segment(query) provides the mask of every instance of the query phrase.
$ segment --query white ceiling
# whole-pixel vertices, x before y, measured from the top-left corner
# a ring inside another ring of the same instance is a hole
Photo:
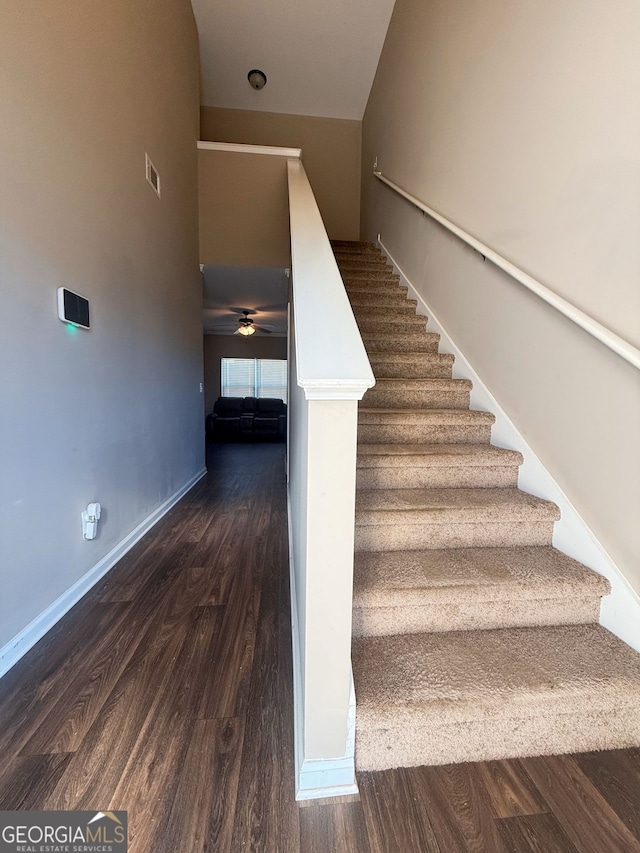
[[[287,336],[287,306],[289,281],[286,269],[213,265],[205,265],[203,276],[204,334],[234,334],[238,327],[238,319],[245,309],[250,310],[254,324],[271,328],[271,336]]]
[[[208,106],[362,120],[395,0],[272,0],[260,2],[256,0],[191,0],[199,32],[202,73],[202,104]],[[252,89],[246,76],[253,67],[262,70],[269,78],[266,87],[259,91]]]

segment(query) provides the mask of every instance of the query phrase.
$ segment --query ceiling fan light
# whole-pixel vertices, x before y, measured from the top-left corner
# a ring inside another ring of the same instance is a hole
[[[254,334],[256,330],[252,325],[241,325],[238,330],[239,334],[245,336],[249,336]]]

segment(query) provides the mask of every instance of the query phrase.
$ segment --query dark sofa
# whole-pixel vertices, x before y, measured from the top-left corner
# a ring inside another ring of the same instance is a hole
[[[286,428],[287,406],[281,399],[274,398],[236,397],[219,397],[214,405],[213,412],[206,417],[206,434],[208,439],[221,441],[260,440],[268,439],[282,441],[286,439]]]

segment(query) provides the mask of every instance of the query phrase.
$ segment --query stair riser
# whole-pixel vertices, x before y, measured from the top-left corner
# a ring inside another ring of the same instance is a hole
[[[423,378],[450,378],[454,361],[453,357],[446,354],[435,353],[431,354],[403,354],[370,355],[371,366],[377,378],[404,378],[408,379]]]
[[[378,268],[364,269],[350,268],[340,268],[341,275],[344,280],[372,281],[381,280],[390,280],[399,281],[399,276],[394,274],[392,268],[388,267],[382,267]]]
[[[463,594],[455,603],[447,602],[440,604],[434,592],[423,606],[363,607],[353,606],[353,635],[358,637],[431,632],[443,632],[463,630],[485,630],[516,627],[533,627],[542,625],[571,624],[585,624],[598,622],[600,609],[600,598],[592,596],[583,600],[565,596],[560,598],[539,600],[517,599],[506,601],[487,601],[484,607],[480,608],[476,599],[464,600]]]
[[[357,469],[356,480],[357,488],[362,489],[434,488],[496,488],[517,486],[518,468],[507,466],[431,466],[417,467],[405,464],[399,460],[395,467],[370,467]]]
[[[334,253],[338,252],[347,253],[350,255],[369,254],[374,254],[379,257],[382,256],[380,248],[376,245],[372,243],[343,241],[331,241],[331,243]]]
[[[383,293],[379,292],[373,293],[355,291],[350,293],[349,297],[354,313],[358,314],[361,308],[385,308],[389,310],[393,310],[397,308],[411,308],[414,314],[417,308],[417,300],[413,300],[407,299],[404,293]]]
[[[416,363],[405,366],[399,366],[396,364],[389,364],[387,365],[379,363],[374,364],[372,359],[371,364],[376,379],[400,379],[404,378],[411,379],[450,379],[452,375],[452,364],[448,361],[442,361],[426,362],[422,364]]]
[[[349,299],[354,293],[363,296],[374,297],[380,294],[391,294],[395,296],[401,295],[404,296],[404,291],[397,281],[391,279],[386,281],[379,280],[373,283],[368,280],[365,279],[361,280],[354,280],[344,281],[346,291]]]
[[[414,321],[422,323],[426,323],[428,318],[424,315],[420,315],[416,314],[415,308],[406,304],[406,300],[402,300],[395,306],[380,306],[367,304],[361,305],[352,305],[353,312],[359,322],[364,320],[371,321],[375,320],[385,323],[410,323]]]
[[[437,444],[463,444],[476,443],[480,444],[489,443],[491,434],[491,425],[479,424],[444,424],[440,425],[426,424],[368,424],[358,423],[357,433],[359,442],[368,443],[390,443],[402,444],[422,442]]]
[[[363,407],[378,408],[447,409],[467,409],[469,405],[469,399],[470,395],[468,389],[424,390],[387,389],[380,386],[375,386],[368,390],[363,401]]]
[[[360,330],[367,352],[397,352],[418,353],[437,352],[440,339],[439,334],[425,332],[414,334],[406,334],[401,336],[393,335],[377,335],[371,332]]]
[[[348,269],[355,269],[368,270],[374,268],[379,268],[392,269],[387,260],[381,256],[371,255],[361,255],[356,258],[351,256],[347,257],[335,255],[338,266],[341,270]]]
[[[362,524],[356,512],[355,551],[398,551],[410,549],[424,549],[486,547],[542,546],[550,544],[553,531],[553,521],[520,521],[507,519],[499,522],[464,522],[434,523],[429,518],[429,512],[412,512],[413,520],[409,523],[402,521],[410,514],[399,512],[378,514],[387,516],[386,523],[372,523]],[[391,514],[397,518],[396,522],[391,522]],[[368,513],[369,518],[376,513]]]
[[[640,714],[623,708],[616,714],[591,713],[587,710],[580,714],[559,714],[532,718],[522,713],[521,703],[515,703],[512,710],[506,701],[503,713],[498,717],[488,716],[480,721],[461,722],[456,726],[441,724],[437,714],[430,714],[416,722],[405,719],[403,714],[398,714],[395,722],[377,728],[360,710],[357,719],[356,742],[356,770],[361,771],[378,771],[395,767],[450,764],[457,763],[496,760],[514,757],[566,754],[628,747],[640,742]]]
[[[391,335],[399,337],[405,337],[408,335],[416,335],[426,330],[427,324],[427,318],[419,315],[414,315],[398,320],[397,318],[385,320],[378,318],[362,318],[356,315],[356,320],[361,333],[365,333],[373,335]]]

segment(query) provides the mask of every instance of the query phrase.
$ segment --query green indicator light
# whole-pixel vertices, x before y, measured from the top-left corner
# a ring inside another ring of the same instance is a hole
[[[66,325],[67,331],[69,335],[74,336],[77,334],[78,330],[77,326],[76,326],[72,324],[68,323]]]

